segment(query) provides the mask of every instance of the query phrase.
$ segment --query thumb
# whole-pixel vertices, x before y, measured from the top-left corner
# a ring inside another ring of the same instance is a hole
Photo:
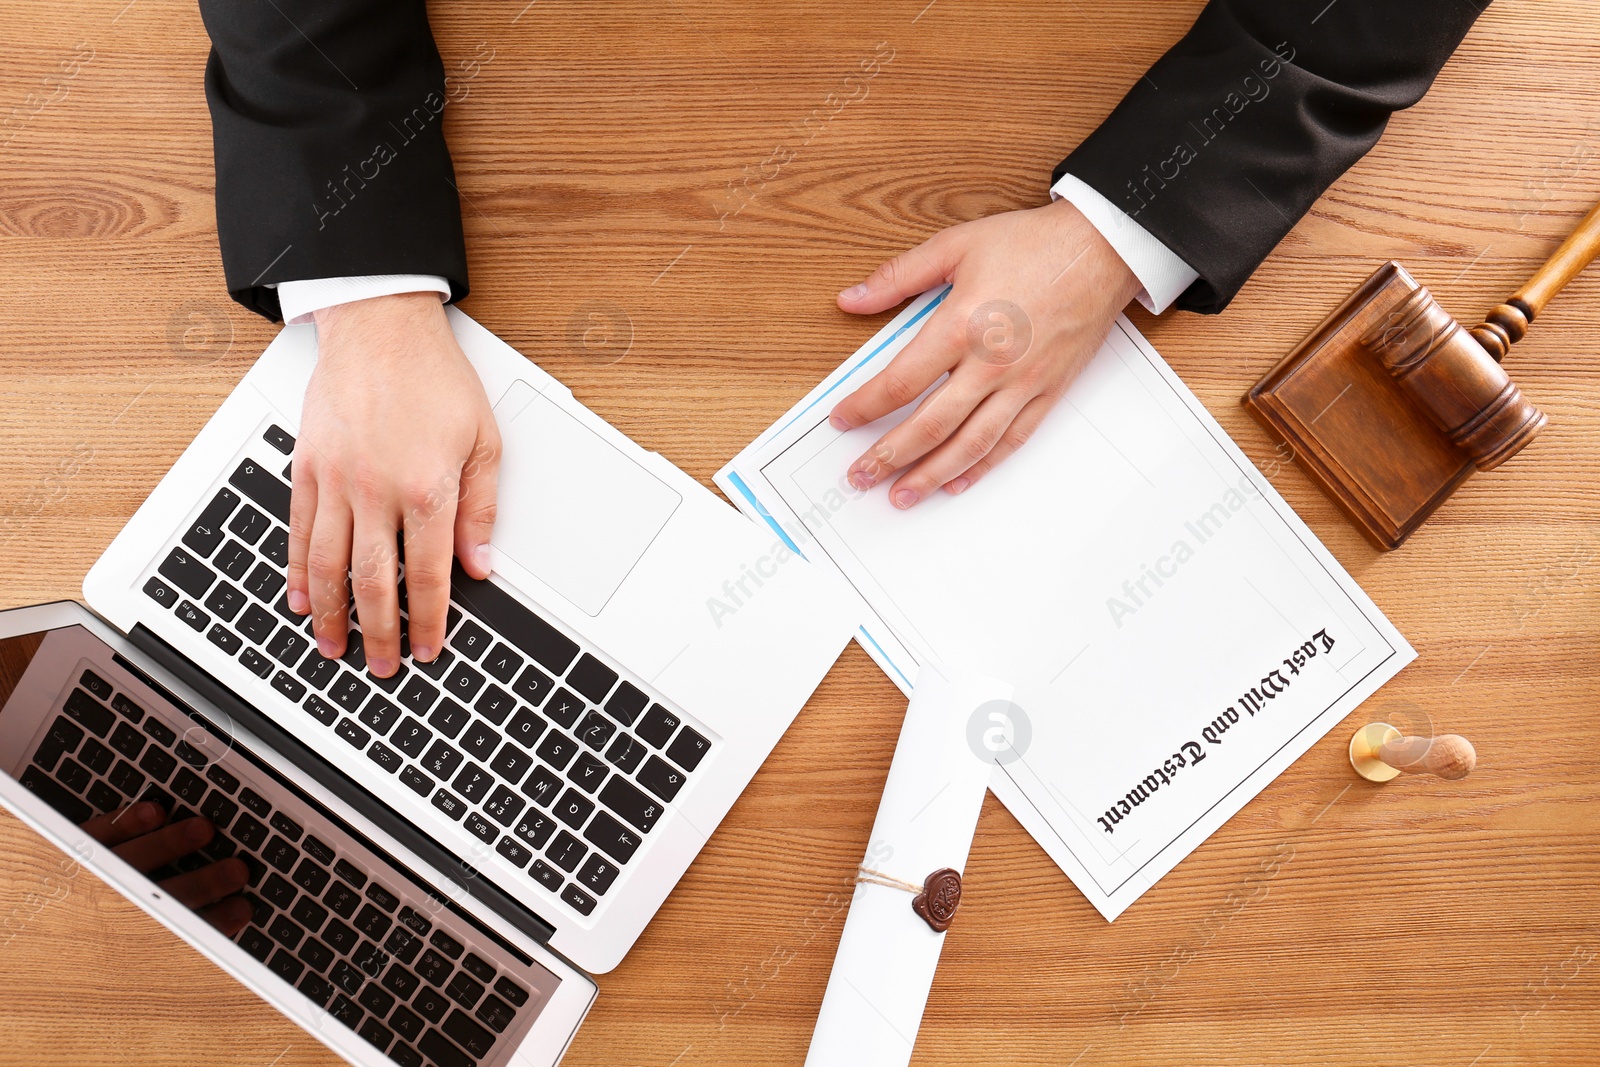
[[[950,243],[943,233],[883,263],[866,281],[841,292],[838,297],[838,305],[844,311],[855,314],[873,314],[886,310],[947,280],[955,264],[950,261]]]
[[[489,541],[497,511],[497,489],[500,446],[498,433],[488,437],[480,436],[472,454],[464,465],[461,473],[460,492],[455,521],[455,552],[467,572],[475,578],[486,579],[490,575]]]

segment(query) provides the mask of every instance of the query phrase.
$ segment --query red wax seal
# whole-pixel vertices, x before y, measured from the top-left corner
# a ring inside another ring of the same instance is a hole
[[[936,932],[945,933],[953,919],[960,901],[962,888],[960,873],[949,867],[932,872],[925,880],[923,891],[912,900],[912,909]]]

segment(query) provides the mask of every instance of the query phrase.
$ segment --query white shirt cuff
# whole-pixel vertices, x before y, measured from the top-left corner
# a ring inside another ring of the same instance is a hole
[[[312,321],[315,312],[332,306],[380,296],[419,292],[437,292],[447,299],[451,291],[448,283],[442,276],[384,275],[328,278],[280,282],[277,286],[282,316],[286,325],[295,325]]]
[[[1100,233],[1129,267],[1143,287],[1136,299],[1153,314],[1161,314],[1199,277],[1198,273],[1159,240],[1093,188],[1071,174],[1065,174],[1050,190],[1052,199],[1065,199],[1072,203]]]

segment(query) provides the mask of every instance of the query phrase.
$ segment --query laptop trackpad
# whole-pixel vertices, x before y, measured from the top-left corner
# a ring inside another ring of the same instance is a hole
[[[505,393],[493,408],[504,446],[499,476],[499,509],[492,537],[494,546],[592,616],[598,615],[681,502],[679,494],[640,464],[519,379]]]

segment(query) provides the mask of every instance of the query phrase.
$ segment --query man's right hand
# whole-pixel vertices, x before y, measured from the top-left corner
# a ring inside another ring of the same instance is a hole
[[[319,652],[331,659],[344,654],[349,630],[348,603],[353,590],[369,670],[378,677],[390,677],[401,664],[397,540],[403,535],[410,652],[416,661],[433,661],[445,642],[452,554],[474,578],[489,577],[488,543],[494,519],[500,437],[481,381],[457,343],[437,293],[416,293],[377,297],[316,312],[319,356],[307,390],[294,456],[287,596],[291,610],[313,613]]]

